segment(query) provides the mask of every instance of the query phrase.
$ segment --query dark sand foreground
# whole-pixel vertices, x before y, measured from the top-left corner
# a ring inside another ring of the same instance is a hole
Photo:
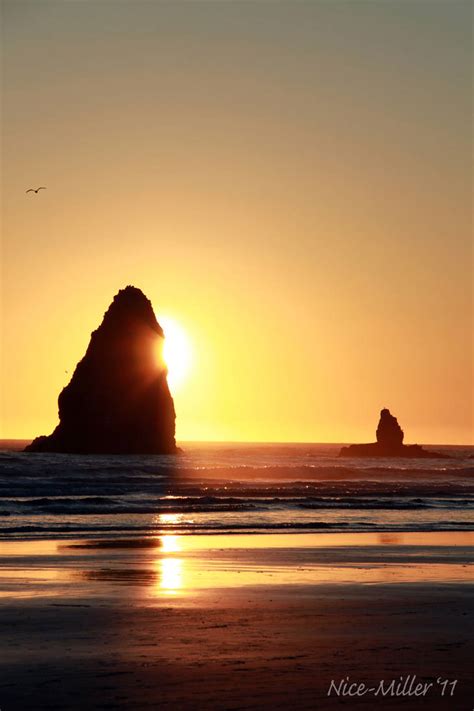
[[[160,541],[111,543],[89,542],[29,542],[0,544],[1,583],[0,614],[1,644],[0,708],[7,709],[306,709],[474,709],[473,551],[473,534],[321,534],[253,536],[164,536]],[[341,681],[347,677],[372,689],[361,696],[342,695]]]

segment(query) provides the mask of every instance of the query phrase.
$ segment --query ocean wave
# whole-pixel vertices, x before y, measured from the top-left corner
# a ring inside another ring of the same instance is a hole
[[[180,457],[138,456],[89,456],[0,452],[0,537],[80,537],[91,535],[153,534],[169,531],[202,533],[296,531],[330,531],[474,530],[474,466],[468,450],[455,448],[456,456],[449,460],[353,460],[341,463],[337,458],[337,448],[306,445],[195,447]]]
[[[243,533],[250,534],[283,532],[287,533],[328,531],[335,532],[357,532],[370,531],[382,533],[420,531],[474,531],[474,523],[465,521],[453,521],[434,524],[418,524],[414,522],[399,524],[383,524],[372,522],[348,522],[304,521],[306,522],[248,524],[244,522],[226,525],[206,524],[162,526],[142,525],[131,526],[59,524],[55,526],[30,524],[22,526],[12,526],[0,529],[0,539],[15,537],[28,538],[54,538],[109,537],[151,535],[159,536],[169,534],[222,534]]]
[[[242,512],[276,510],[295,510],[301,509],[316,510],[393,510],[448,509],[474,509],[474,498],[436,498],[432,497],[420,498],[394,496],[388,497],[355,497],[287,496],[243,497],[211,496],[190,496],[123,498],[111,498],[102,496],[80,497],[62,497],[16,498],[3,499],[3,515],[17,514],[27,516],[37,516],[43,514],[76,515],[125,514],[168,514],[210,512]]]

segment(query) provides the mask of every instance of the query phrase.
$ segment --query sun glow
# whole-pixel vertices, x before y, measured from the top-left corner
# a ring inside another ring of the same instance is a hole
[[[171,389],[175,390],[179,389],[185,380],[190,370],[192,357],[192,351],[189,339],[186,333],[180,324],[172,318],[159,316],[159,321],[164,331],[165,337],[162,354],[168,370],[168,383]]]

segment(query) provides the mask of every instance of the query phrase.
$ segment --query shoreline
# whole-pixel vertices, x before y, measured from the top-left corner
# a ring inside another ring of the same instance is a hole
[[[397,537],[396,545],[439,545],[443,546],[460,545],[474,545],[474,531],[429,530],[421,531],[402,530],[392,531],[367,531],[303,532],[295,530],[275,531],[235,532],[232,537],[232,541],[227,541],[228,531],[211,533],[170,530],[164,532],[140,537],[130,537],[126,535],[112,539],[118,541],[138,538],[144,540],[155,540],[158,548],[160,537],[171,535],[179,536],[184,541],[195,537],[200,540],[205,539],[210,543],[222,538],[218,543],[230,543],[229,547],[235,547],[233,541],[234,537],[243,537],[247,546],[257,536],[271,536],[275,539],[270,547],[281,547],[286,536],[293,538],[299,537],[298,543],[310,545],[384,545],[386,541],[380,539],[386,535],[393,535]],[[106,538],[90,536],[59,538],[49,535],[43,538],[18,538],[0,539],[0,557],[6,553],[8,548],[12,546],[35,544],[36,552],[42,544],[48,547],[59,544],[63,546],[73,545],[88,542],[93,546]],[[206,548],[206,542],[198,544],[202,548]]]
[[[474,532],[376,533],[304,533],[245,534],[181,535],[172,531],[159,536],[142,538],[97,538],[0,541],[0,595],[3,601],[17,597],[67,597],[127,599],[130,594],[145,604],[159,604],[168,598],[179,600],[210,597],[214,594],[262,586],[274,589],[295,586],[314,588],[323,585],[364,585],[432,583],[465,585],[474,581]]]
[[[119,531],[115,529],[105,530],[78,531],[75,536],[72,531],[64,532],[49,531],[41,534],[27,533],[20,534],[0,531],[0,547],[4,544],[28,542],[34,543],[43,542],[67,543],[71,541],[99,541],[109,540],[118,541],[122,540],[149,541],[168,535],[175,535],[185,538],[214,538],[224,536],[231,539],[243,536],[255,537],[300,536],[315,536],[319,537],[330,536],[371,536],[375,537],[412,535],[417,536],[429,535],[438,536],[474,536],[474,525],[470,523],[458,523],[443,529],[422,527],[418,528],[405,524],[398,528],[388,525],[373,528],[368,531],[366,526],[361,526],[357,531],[354,526],[350,532],[343,526],[329,524],[319,525],[302,525],[289,528],[283,528],[277,525],[273,527],[268,526],[258,529],[247,526],[213,529],[205,525],[200,528],[196,526],[187,528],[177,528],[171,524],[169,528],[159,527],[145,530],[135,529],[124,531]]]

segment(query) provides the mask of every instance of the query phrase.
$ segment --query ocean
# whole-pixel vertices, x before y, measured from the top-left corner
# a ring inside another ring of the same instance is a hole
[[[12,450],[11,443],[0,442],[0,539],[130,538],[175,533],[218,533],[325,532],[474,531],[474,447],[432,447],[450,455],[450,459],[339,459],[340,445],[291,444],[184,444],[180,456],[90,456],[24,453]]]

